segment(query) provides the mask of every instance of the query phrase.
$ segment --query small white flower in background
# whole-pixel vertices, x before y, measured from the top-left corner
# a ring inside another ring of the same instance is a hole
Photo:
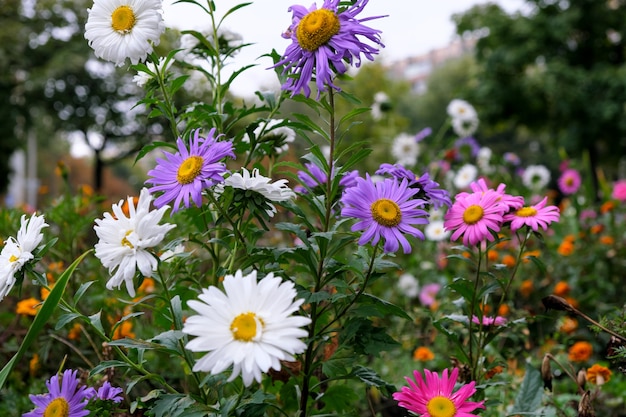
[[[477,177],[478,171],[477,167],[471,164],[464,164],[458,171],[454,177],[453,182],[454,186],[458,189],[464,189],[468,187]]]
[[[242,168],[242,173],[236,172],[226,178],[222,184],[217,184],[215,192],[220,195],[223,187],[228,186],[239,189],[254,191],[264,196],[266,200],[273,202],[279,202],[286,201],[295,197],[295,192],[288,187],[288,181],[283,178],[272,183],[271,179],[260,174],[258,169],[253,169],[252,173],[245,168]],[[272,218],[277,211],[274,205],[269,204],[270,209],[266,210],[267,214]]]
[[[546,187],[550,181],[551,177],[550,171],[543,165],[529,165],[524,171],[522,175],[522,181],[525,186],[530,189],[534,191],[538,191]]]
[[[490,164],[491,158],[493,153],[491,149],[487,147],[483,147],[479,150],[476,161],[478,166],[481,171],[486,174],[490,174],[494,172],[495,168]]]
[[[478,118],[476,111],[473,106],[464,100],[458,99],[454,99],[447,105],[447,112],[449,116],[453,119],[469,120]]]
[[[444,221],[443,220],[445,215],[445,211],[441,208],[431,208],[431,210],[429,210],[429,220],[430,222],[440,220]]]
[[[451,123],[454,131],[458,136],[464,138],[473,135],[476,131],[479,125],[479,120],[476,116],[472,118],[464,118],[466,119],[458,118],[453,118]]]
[[[438,242],[447,239],[450,234],[451,233],[444,228],[444,222],[441,220],[431,220],[429,224],[424,228],[424,234],[427,240]]]
[[[374,100],[371,109],[371,115],[373,119],[377,121],[381,119],[384,113],[390,110],[391,106],[390,100],[387,94],[383,92],[377,92],[374,96]]]
[[[254,131],[254,135],[258,141],[273,140],[277,145],[275,148],[276,153],[279,154],[285,152],[289,149],[289,143],[294,142],[296,135],[294,130],[287,126],[277,126],[285,121],[282,119],[271,119],[265,122],[261,122]],[[248,134],[245,134],[241,140],[245,143],[249,143],[250,139]]]
[[[21,225],[16,238],[10,237],[4,242],[4,246],[0,254],[0,301],[5,297],[15,284],[15,274],[22,269],[25,264],[34,258],[33,252],[39,245],[43,238],[42,229],[48,226],[43,215],[37,215],[33,214],[27,221],[25,214],[21,216]]]
[[[393,142],[391,152],[393,157],[396,158],[397,163],[404,166],[414,166],[420,153],[419,145],[416,140],[414,135],[410,135],[405,133],[402,133],[395,138]]]
[[[190,300],[187,305],[199,314],[187,317],[182,332],[197,337],[186,344],[186,349],[195,352],[209,352],[196,362],[193,368],[194,372],[202,371],[218,374],[233,366],[232,373],[228,380],[231,381],[241,374],[245,386],[249,386],[254,380],[261,383],[262,373],[267,373],[270,369],[281,370],[280,361],[295,361],[294,355],[301,353],[306,349],[306,344],[300,339],[307,336],[308,332],[301,328],[312,322],[309,318],[292,314],[298,311],[303,299],[294,300],[297,294],[292,282],[286,282],[270,273],[258,282],[256,270],[244,276],[241,271],[236,271],[235,275],[226,275],[223,281],[224,292],[212,286],[205,290],[198,296],[199,300]]]
[[[416,278],[412,274],[408,273],[403,273],[399,278],[397,284],[398,288],[406,297],[411,298],[416,298],[419,294],[419,284]]]
[[[113,62],[118,66],[123,66],[128,57],[133,65],[146,59],[147,54],[152,52],[154,46],[159,44],[161,35],[165,30],[162,12],[162,0],[95,0],[92,8],[87,10],[89,14],[85,28],[85,37],[97,57]]]
[[[171,59],[166,63],[168,64],[164,66],[166,58],[164,57],[160,57],[158,62],[156,65],[152,62],[145,63],[147,67],[150,72],[145,72],[141,71],[133,77],[133,81],[140,87],[144,87],[148,82],[154,78],[157,73],[157,71],[162,74],[167,71],[174,61],[175,60]]]
[[[130,297],[135,297],[135,290],[133,282],[137,269],[146,277],[151,277],[158,264],[156,256],[149,249],[161,243],[166,233],[176,226],[172,224],[158,225],[169,206],[166,205],[156,210],[150,210],[152,197],[147,188],[142,188],[136,206],[132,197],[128,197],[126,204],[122,200],[112,206],[112,213],[104,213],[103,219],[96,219],[94,229],[99,239],[95,246],[95,255],[112,275],[106,285],[107,289],[119,288],[124,282]]]

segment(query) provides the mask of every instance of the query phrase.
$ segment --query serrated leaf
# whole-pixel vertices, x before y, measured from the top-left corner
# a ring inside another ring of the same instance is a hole
[[[81,315],[77,313],[69,312],[71,313],[66,313],[60,316],[55,324],[55,331],[60,329],[66,325],[68,323],[79,317],[81,317]]]

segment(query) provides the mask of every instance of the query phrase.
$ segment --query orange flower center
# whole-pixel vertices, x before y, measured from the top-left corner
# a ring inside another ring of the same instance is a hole
[[[45,409],[43,413],[43,417],[69,417],[69,405],[66,399],[61,397],[57,397],[48,404]]]
[[[532,217],[536,215],[537,214],[537,210],[535,208],[531,207],[522,207],[521,209],[517,210],[516,215],[519,217]]]

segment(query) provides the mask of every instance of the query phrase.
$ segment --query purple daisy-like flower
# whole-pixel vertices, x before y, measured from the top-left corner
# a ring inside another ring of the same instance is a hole
[[[450,196],[448,191],[440,188],[438,183],[430,178],[430,173],[425,173],[419,177],[410,170],[399,164],[393,164],[383,163],[375,173],[379,175],[388,175],[400,179],[406,178],[409,182],[409,187],[413,188],[417,187],[420,191],[417,197],[426,199],[435,209],[445,206],[451,206]]]
[[[367,174],[366,180],[360,177],[356,179],[356,185],[346,190],[343,195],[341,200],[343,204],[341,215],[347,217],[353,217],[360,220],[352,226],[352,231],[364,231],[358,242],[361,246],[370,241],[376,246],[382,236],[384,238],[384,252],[396,252],[401,244],[405,253],[411,253],[411,247],[404,234],[408,234],[424,240],[423,232],[412,226],[428,223],[427,212],[419,208],[427,204],[423,199],[412,198],[419,191],[408,187],[408,182],[405,178],[400,182],[396,179],[387,179],[374,183]]]
[[[451,240],[456,240],[462,236],[463,245],[475,245],[486,240],[493,241],[495,238],[493,232],[499,232],[503,220],[501,204],[499,204],[500,194],[492,190],[486,192],[472,193],[473,194],[464,193],[457,195],[454,203],[448,212],[444,215],[444,226],[446,230],[452,231]]]
[[[37,408],[23,415],[22,417],[65,416],[70,417],[83,417],[89,415],[90,411],[86,409],[89,399],[95,395],[94,389],[80,384],[80,382],[77,376],[77,371],[68,369],[63,372],[62,380],[60,380],[58,375],[54,375],[46,382],[49,392],[42,395],[29,395],[30,399]]]
[[[569,168],[563,171],[563,172],[557,181],[559,189],[562,193],[566,195],[570,195],[576,193],[580,187],[582,182],[581,175],[577,170]]]
[[[223,176],[227,171],[225,163],[220,161],[226,157],[235,158],[232,142],[228,141],[217,141],[221,135],[215,136],[215,127],[209,131],[207,138],[200,137],[199,130],[196,130],[187,147],[180,137],[177,141],[178,152],[174,154],[168,152],[164,152],[165,159],[158,158],[156,167],[147,173],[151,177],[145,182],[154,186],[148,189],[152,193],[164,192],[154,201],[155,207],[159,208],[173,201],[172,213],[178,211],[182,203],[188,209],[191,205],[191,199],[199,208],[202,204],[202,194],[203,190],[223,181]]]
[[[321,92],[326,90],[327,86],[339,91],[339,87],[332,83],[335,75],[344,73],[348,70],[347,64],[359,67],[362,55],[371,60],[379,52],[378,46],[383,47],[380,38],[381,31],[370,28],[362,23],[382,16],[357,19],[357,16],[367,4],[369,0],[357,0],[345,8],[339,9],[340,0],[325,0],[319,10],[315,2],[309,9],[300,5],[293,5],[287,10],[293,13],[291,26],[283,36],[292,39],[292,44],[288,46],[280,61],[273,67],[284,66],[283,73],[289,76],[281,89],[291,91],[293,96],[303,91],[307,98],[311,92],[309,84],[315,78],[319,98]]]
[[[299,171],[297,174],[299,179],[306,187],[300,186],[293,187],[295,191],[303,194],[308,193],[308,189],[313,190],[326,184],[327,180],[327,175],[319,166],[313,163],[306,163],[304,164],[308,171]],[[344,173],[339,182],[340,187],[343,189],[350,188],[356,184],[356,179],[359,175],[358,171],[355,170]],[[335,171],[333,167],[333,179]]]
[[[510,226],[512,231],[515,231],[525,226],[532,228],[536,232],[540,226],[545,231],[550,223],[559,221],[560,217],[559,208],[553,205],[546,207],[547,197],[544,197],[539,203],[529,206],[525,206],[504,216],[504,222],[511,222]]]
[[[107,380],[96,392],[96,398],[100,400],[107,401],[111,401],[115,403],[120,403],[123,399],[123,389],[121,388],[112,386]]]
[[[454,143],[454,147],[456,151],[456,159],[462,160],[466,160],[476,158],[480,150],[480,146],[474,137],[464,137],[459,139]]]

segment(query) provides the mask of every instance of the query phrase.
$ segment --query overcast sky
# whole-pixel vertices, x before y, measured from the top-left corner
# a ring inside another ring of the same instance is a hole
[[[381,52],[381,58],[388,62],[407,56],[418,55],[446,45],[453,39],[455,28],[451,20],[452,14],[466,11],[474,5],[489,2],[477,0],[370,0],[360,17],[387,15],[387,17],[366,22],[368,26],[381,30],[385,47]],[[239,10],[226,18],[224,27],[242,35],[245,43],[256,44],[244,49],[233,66],[237,68],[243,65],[258,63],[258,67],[248,72],[247,76],[233,88],[235,93],[251,96],[253,88],[274,87],[272,72],[265,70],[272,62],[267,58],[256,60],[259,56],[274,49],[282,53],[290,42],[279,36],[291,23],[291,14],[287,10],[292,4],[301,4],[307,7],[313,4],[312,0],[256,0],[250,5]],[[173,4],[175,0],[165,0],[164,5],[164,16],[168,26],[180,29],[201,29],[208,26],[207,15],[197,6],[183,3]],[[522,7],[524,0],[492,0],[509,12],[514,12]],[[241,1],[229,0],[215,0],[218,14],[222,14]],[[316,5],[321,6],[324,0],[318,0]]]

